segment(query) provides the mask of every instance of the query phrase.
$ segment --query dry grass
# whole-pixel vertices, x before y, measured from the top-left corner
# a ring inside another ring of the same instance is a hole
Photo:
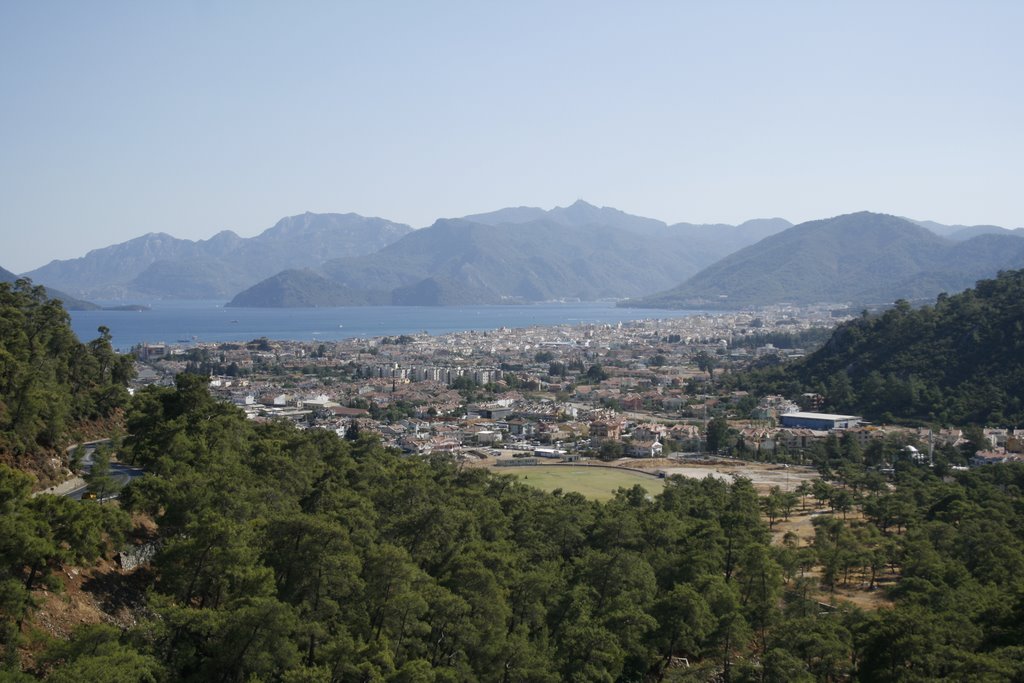
[[[869,577],[851,573],[849,585],[838,583],[832,591],[817,588],[809,597],[823,603],[837,604],[845,602],[867,610],[874,610],[893,606],[893,602],[888,596],[888,589],[894,586],[900,577],[886,570],[876,576],[874,589],[870,588]],[[773,543],[781,545],[787,533],[796,534],[798,546],[809,546],[813,543],[815,532],[812,520],[816,517],[834,515],[826,508],[809,507],[806,511],[796,510],[788,520],[777,520],[772,531]],[[803,575],[814,580],[815,585],[819,585],[822,573],[820,568],[814,568]],[[858,510],[847,514],[847,522],[864,522],[863,516]],[[813,501],[808,499],[808,504],[813,506]]]
[[[652,476],[630,471],[604,467],[536,465],[536,466],[497,468],[493,471],[516,476],[521,482],[548,492],[558,489],[577,492],[593,500],[603,501],[611,499],[617,489],[640,485],[653,496],[664,490],[664,480]]]

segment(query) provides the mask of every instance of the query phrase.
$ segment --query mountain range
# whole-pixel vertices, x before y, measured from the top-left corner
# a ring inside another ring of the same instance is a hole
[[[421,230],[383,219],[349,214],[306,214],[285,218],[256,237],[244,238],[226,230],[206,240],[190,241],[155,232],[69,260],[52,262],[24,275],[81,299],[231,299],[229,306],[274,307],[361,305],[449,305],[630,298],[622,305],[677,308],[734,308],[782,302],[805,303],[825,301],[864,303],[931,297],[942,291],[956,292],[1001,269],[1024,266],[1024,229],[1010,230],[996,226],[945,225],[865,212],[794,225],[780,218],[750,220],[740,225],[668,223],[581,201],[548,210],[522,206],[440,220]]]
[[[77,259],[57,260],[25,274],[34,281],[57,287],[84,298],[97,299],[169,298],[174,299],[224,299],[284,269],[315,267],[328,260],[342,256],[358,256],[370,254],[411,232],[411,227],[378,218],[368,218],[353,214],[306,214],[281,219],[277,224],[252,238],[243,238],[230,231],[223,231],[207,240],[194,241],[176,238],[163,233],[150,233],[123,243],[92,251]]]
[[[228,306],[317,305],[358,305],[369,301],[399,305],[459,305],[541,301],[568,298],[586,300],[643,295],[674,284],[732,251],[790,226],[784,219],[751,220],[739,226],[721,225],[670,224],[579,201],[568,207],[545,210],[532,207],[517,207],[455,219],[440,219],[428,228],[417,230],[369,257],[349,257],[327,261],[314,272],[281,273],[236,296]],[[325,291],[337,294],[325,302]]]
[[[914,222],[890,215],[862,212],[799,224],[727,256],[671,290],[623,303],[630,306],[664,308],[724,308],[747,307],[784,302],[800,304],[818,302],[889,303],[897,299],[920,299],[963,290],[981,278],[994,276],[999,270],[1024,267],[1024,231],[984,231],[972,237],[961,232],[960,241],[938,235]]]
[[[932,221],[911,221],[928,229],[938,235],[957,241],[962,241],[977,236],[987,234],[1024,236],[1024,228],[1009,229],[993,225],[975,225],[971,226],[961,225],[946,225]]]
[[[226,230],[206,240],[186,240],[155,232],[69,260],[57,260],[25,274],[34,281],[92,299],[233,299],[232,306],[323,306],[372,303],[421,304],[489,303],[570,298],[588,299],[642,295],[670,287],[731,252],[792,225],[783,219],[758,219],[738,225],[672,224],[578,201],[571,205],[548,210],[532,207],[517,207],[441,221],[420,230],[379,218],[366,218],[353,214],[306,214],[285,218],[255,238],[244,238]]]

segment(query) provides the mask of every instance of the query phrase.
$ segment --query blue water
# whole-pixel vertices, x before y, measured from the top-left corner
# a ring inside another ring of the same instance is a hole
[[[141,312],[119,311],[71,311],[72,327],[81,341],[97,338],[97,328],[103,324],[110,329],[114,347],[125,352],[137,343],[166,343],[247,341],[261,337],[284,340],[335,340],[428,332],[433,335],[468,330],[488,330],[503,327],[590,323],[612,323],[643,319],[684,317],[698,312],[616,308],[610,303],[547,303],[543,304],[440,307],[385,306],[285,309],[225,308],[221,301],[142,301],[152,309]]]

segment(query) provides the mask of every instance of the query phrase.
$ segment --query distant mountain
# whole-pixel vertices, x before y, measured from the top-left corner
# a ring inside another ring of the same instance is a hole
[[[258,307],[271,308],[294,307],[313,307],[380,304],[391,303],[387,293],[374,293],[350,288],[331,281],[309,270],[287,270],[265,280],[237,295],[227,306],[232,307]]]
[[[568,207],[556,207],[548,211],[529,207],[506,208],[491,213],[479,214],[463,217],[467,221],[489,225],[519,224],[538,221],[547,221],[554,224],[571,227],[602,226],[624,230],[641,234],[664,234],[668,229],[667,224],[659,220],[632,215],[611,207],[597,207],[580,199]]]
[[[1007,235],[1020,237],[1024,237],[1024,228],[1017,228],[1013,230],[996,226],[970,226],[956,231],[949,235],[949,238],[959,241],[970,239],[977,236],[984,235]]]
[[[164,233],[151,233],[120,244],[92,251],[82,258],[52,262],[26,274],[34,280],[51,283],[81,296],[115,299],[138,298],[225,298],[285,269],[315,267],[331,259],[372,253],[411,232],[411,227],[378,218],[368,218],[353,214],[306,214],[285,218],[256,237],[242,238],[230,231],[224,231],[207,240],[194,241],[175,238]]]
[[[697,270],[681,239],[645,237],[604,226],[572,227],[542,221],[494,226],[455,219],[437,221],[433,226],[416,231],[369,257],[340,259],[323,264],[320,270],[329,280],[350,289],[371,292],[389,291],[389,303],[409,305],[439,305],[538,301],[569,297],[591,300],[606,297],[619,297],[653,290],[684,272]],[[253,290],[247,290],[233,300],[230,305],[254,305]],[[277,279],[278,288],[287,285],[293,274]]]
[[[766,238],[722,259],[672,290],[622,304],[641,307],[687,308],[698,307],[733,308],[777,303],[848,302],[858,303],[889,302],[901,298],[929,298],[941,292],[957,292],[1002,269],[1024,266],[1024,240],[1014,234],[982,235],[960,242],[945,239],[910,221],[892,216],[863,212],[805,223]]]
[[[976,225],[972,226],[958,225],[946,225],[932,221],[911,221],[930,230],[940,236],[959,241],[986,234],[1014,234],[1018,236],[1024,236],[1024,228],[1010,229],[993,225]]]
[[[77,310],[98,310],[100,307],[90,302],[78,299],[58,290],[46,287],[47,295],[51,298],[61,300],[65,309],[70,311]],[[19,276],[1,267],[0,268],[0,282],[15,282]]]
[[[741,226],[666,225],[662,222],[579,201],[568,207],[546,210],[521,206],[457,219],[441,219],[428,228],[415,231],[369,257],[336,259],[322,264],[317,271],[324,277],[347,288],[337,301],[347,303],[355,291],[363,290],[371,301],[385,292],[389,303],[399,305],[451,305],[540,301],[570,298],[588,300],[640,295],[663,288],[742,246],[790,225],[782,219],[751,221]],[[281,300],[303,301],[283,294],[284,289],[293,293],[305,288],[298,273],[284,274],[238,295],[229,305],[242,306],[276,305]],[[294,305],[321,305],[321,294],[311,291],[309,300]]]
[[[718,260],[744,247],[755,243],[767,237],[792,227],[792,223],[782,218],[749,220],[737,226],[725,224],[701,224],[677,223],[668,228],[685,239],[692,254],[698,257],[700,261],[707,265],[711,265]]]
[[[726,224],[703,224],[681,223],[669,225],[659,220],[632,215],[610,207],[597,207],[581,200],[567,207],[558,207],[548,210],[532,207],[518,207],[501,209],[493,212],[466,216],[462,220],[490,225],[519,224],[545,220],[560,225],[575,227],[584,227],[590,225],[600,225],[647,235],[674,235],[684,237],[690,242],[692,248],[700,250],[703,258],[710,257],[712,261],[756,241],[792,226],[790,222],[780,218],[750,220],[738,226]]]

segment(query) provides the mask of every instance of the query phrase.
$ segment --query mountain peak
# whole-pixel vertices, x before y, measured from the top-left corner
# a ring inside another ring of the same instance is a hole
[[[563,213],[568,215],[581,216],[596,216],[608,212],[623,213],[616,209],[607,207],[599,207],[589,203],[582,199],[578,199],[566,208],[555,207],[550,213]]]
[[[242,239],[239,235],[233,231],[229,229],[225,229],[220,231],[208,240]]]
[[[573,204],[566,208],[574,209],[572,208],[581,208],[598,209],[598,207],[580,198],[581,199],[577,199]]]

